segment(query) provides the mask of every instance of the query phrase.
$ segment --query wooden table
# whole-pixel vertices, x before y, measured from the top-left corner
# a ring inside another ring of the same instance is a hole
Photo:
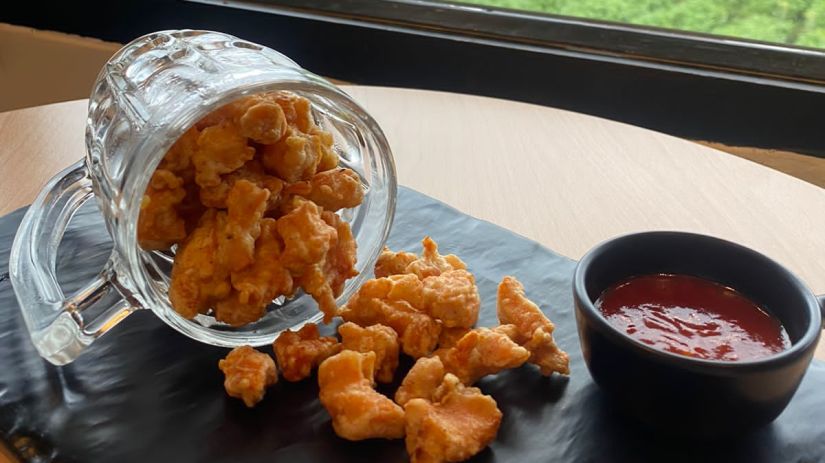
[[[391,142],[401,183],[439,199],[467,213],[504,226],[574,259],[602,240],[628,232],[665,229],[704,233],[736,241],[771,256],[801,276],[816,293],[825,293],[825,190],[752,162],[687,141],[632,126],[550,108],[480,97],[426,91],[369,87],[345,87],[378,120]],[[0,215],[30,203],[46,179],[84,155],[85,100],[0,113]],[[825,360],[825,346],[820,344],[817,356]]]

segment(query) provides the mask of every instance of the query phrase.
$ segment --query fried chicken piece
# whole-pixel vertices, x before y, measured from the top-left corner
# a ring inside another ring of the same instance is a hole
[[[413,262],[417,260],[418,256],[413,253],[403,251],[397,252],[391,251],[386,245],[382,251],[377,260],[374,271],[376,278],[380,278],[405,273],[406,268]]]
[[[277,142],[286,134],[288,129],[286,117],[283,110],[280,105],[267,101],[259,101],[248,107],[238,121],[242,134],[258,143],[265,144],[272,144]]]
[[[466,270],[466,265],[461,259],[454,255],[441,255],[438,251],[438,247],[434,240],[429,237],[425,237],[422,241],[422,245],[423,249],[421,257],[408,265],[404,272],[414,274],[423,279],[430,276],[436,276],[451,270]]]
[[[273,348],[284,379],[291,382],[299,381],[310,376],[312,370],[325,360],[341,350],[341,345],[335,337],[320,337],[317,324],[308,323],[296,332],[286,330],[280,334],[273,344]]]
[[[334,140],[331,133],[318,128],[311,132],[311,137],[315,147],[316,151],[320,153],[320,160],[317,168],[317,172],[323,172],[338,167],[339,161],[339,157],[333,147]]]
[[[195,180],[198,185],[204,188],[218,186],[221,181],[221,175],[229,173],[239,168],[254,157],[255,149],[247,145],[247,140],[234,125],[222,124],[208,127],[202,130],[197,142],[198,148],[191,157],[196,171]]]
[[[406,434],[406,447],[409,454],[411,463],[430,463],[463,461],[478,453],[494,439],[498,431],[502,416],[495,401],[490,396],[484,395],[476,388],[463,386],[457,377],[447,373],[442,383],[436,390],[431,401],[420,398],[411,399],[405,404]]]
[[[260,188],[266,189],[271,193],[265,210],[270,211],[275,210],[280,200],[280,194],[285,185],[283,181],[276,177],[266,174],[260,162],[256,159],[252,159],[236,170],[232,172],[221,176],[221,180],[219,184],[214,186],[201,188],[199,192],[199,198],[203,205],[216,208],[227,208],[227,197],[237,181],[242,180],[247,180]]]
[[[321,159],[321,156],[311,138],[303,133],[291,131],[285,138],[273,144],[263,146],[260,152],[262,162],[266,170],[276,175],[288,183],[296,182],[302,180],[309,180],[316,172]]]
[[[291,274],[281,265],[280,258],[282,247],[276,228],[276,220],[268,218],[263,218],[260,225],[260,235],[255,243],[254,257],[250,266],[240,271],[231,273],[231,282],[234,289],[229,297],[215,303],[215,316],[216,320],[235,326],[239,326],[259,320],[264,314],[269,303],[280,295],[291,295],[293,291],[293,282]]]
[[[208,309],[217,301],[226,298],[230,292],[229,274],[225,265],[218,259],[218,234],[226,225],[226,213],[211,209],[204,214],[195,230],[184,240],[177,250],[171,274],[171,283],[169,289],[169,299],[174,309],[184,318],[191,318]]]
[[[434,318],[441,320],[445,327],[457,327],[468,328],[474,326],[477,320],[480,306],[480,299],[473,275],[465,270],[448,270],[439,275],[426,277],[423,281],[423,311],[427,313]]]
[[[455,375],[466,385],[471,385],[484,376],[497,373],[503,370],[518,367],[524,364],[531,355],[528,351],[514,342],[504,334],[485,328],[477,328],[467,333],[452,348],[436,350],[436,355],[441,359],[446,371]]]
[[[219,361],[218,366],[225,375],[224,387],[230,397],[242,399],[247,407],[252,407],[263,399],[266,387],[277,383],[277,370],[273,359],[268,355],[258,351],[249,346],[242,346],[234,349],[223,359]]]
[[[165,249],[186,239],[186,231],[185,222],[178,211],[178,207],[186,196],[183,180],[170,171],[163,169],[157,169],[153,175],[145,192],[141,203],[138,227],[138,241],[141,247],[146,250]]]
[[[191,181],[194,177],[194,170],[192,164],[192,158],[198,147],[197,142],[201,132],[195,127],[193,127],[182,134],[167,152],[158,166],[158,169],[168,170],[185,179],[185,181]]]
[[[338,327],[343,349],[361,352],[373,352],[377,355],[375,361],[377,365],[375,371],[375,378],[378,382],[389,383],[393,381],[393,376],[399,361],[399,344],[398,337],[395,331],[389,327],[378,324],[369,326],[365,328],[350,322],[346,322]]]
[[[320,365],[318,375],[320,401],[330,414],[334,430],[339,437],[354,441],[373,438],[398,439],[404,437],[405,414],[402,408],[386,397],[374,390],[374,364],[376,356],[374,352],[361,353],[349,350],[345,350],[327,359]]]
[[[439,337],[438,345],[438,349],[444,349],[453,347],[461,338],[471,330],[471,328],[461,327],[456,327],[448,328],[443,328]]]
[[[331,248],[337,244],[337,231],[321,218],[321,210],[313,202],[295,199],[297,207],[277,220],[277,229],[285,244],[285,248],[282,258],[283,265],[295,274],[299,275],[309,267],[315,264],[321,263]]]
[[[227,265],[230,272],[237,272],[252,264],[255,247],[255,242],[260,234],[260,225],[270,194],[268,190],[260,188],[245,179],[236,182],[229,194],[227,200],[228,209],[226,226],[219,236],[219,259]]]
[[[262,97],[277,104],[282,108],[287,122],[291,128],[304,133],[310,133],[317,128],[311,110],[311,102],[306,98],[289,91],[277,91],[263,94]]]
[[[359,176],[352,169],[342,168],[341,169],[329,170],[315,174],[310,181],[311,190],[307,198],[326,210],[334,212],[343,209],[358,206],[363,201],[364,191]]]
[[[415,358],[428,355],[436,346],[442,327],[441,323],[415,308],[416,305],[420,306],[422,298],[422,283],[413,275],[396,275],[386,278],[380,278],[367,281],[338,313],[346,321],[351,321],[362,326],[381,324],[391,327],[399,336],[403,352]]]
[[[438,356],[419,358],[404,378],[395,395],[395,401],[403,407],[411,400],[417,398],[424,399],[430,401],[435,390],[442,382],[446,373],[444,366]]]
[[[355,267],[356,259],[356,243],[348,223],[332,212],[325,211],[320,215],[327,224],[335,229],[337,236],[337,240],[322,262],[312,266],[299,277],[299,283],[303,289],[315,299],[324,315],[324,323],[328,324],[337,313],[336,298],[342,293],[344,284],[346,280],[357,275]]]
[[[554,325],[542,312],[536,304],[526,298],[523,286],[513,277],[506,275],[498,286],[497,299],[497,314],[501,323],[516,325],[516,336],[512,339],[531,353],[528,362],[538,365],[542,374],[548,376],[555,372],[565,375],[569,374],[569,356],[557,346],[553,338]]]

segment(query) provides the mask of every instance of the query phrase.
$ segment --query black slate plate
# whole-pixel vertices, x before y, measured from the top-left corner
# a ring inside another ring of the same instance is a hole
[[[217,362],[227,350],[199,344],[175,332],[145,310],[131,316],[96,343],[73,364],[57,369],[38,357],[28,338],[7,276],[0,283],[0,433],[11,446],[24,447],[32,459],[87,462],[315,462],[406,461],[402,441],[347,442],[334,436],[327,413],[318,402],[315,378],[299,383],[278,382],[256,409],[246,409],[240,401],[225,397]],[[404,187],[399,191],[398,212],[389,243],[392,248],[416,250],[425,231],[440,243],[443,251],[461,255],[477,277],[483,303],[479,326],[496,325],[494,298],[496,284],[504,274],[514,274],[525,284],[528,293],[556,323],[556,340],[571,356],[571,377],[543,377],[530,365],[481,380],[478,387],[495,398],[504,415],[497,441],[472,460],[476,462],[509,461],[527,462],[542,461],[575,462],[701,461],[794,462],[825,461],[825,364],[815,361],[788,409],[770,426],[738,440],[707,444],[661,437],[621,417],[592,382],[581,357],[572,309],[571,278],[575,263],[537,244],[484,221],[478,220]],[[77,288],[95,273],[108,254],[108,241],[95,206],[90,203],[76,217],[59,254],[60,270],[66,290]],[[23,210],[0,218],[0,265],[7,266],[9,249]]]

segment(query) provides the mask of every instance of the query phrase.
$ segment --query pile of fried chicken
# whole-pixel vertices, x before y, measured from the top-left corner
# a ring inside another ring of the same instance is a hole
[[[165,250],[177,245],[168,294],[173,310],[190,319],[200,314],[213,315],[216,320],[238,327],[261,319],[271,301],[281,296],[291,297],[299,288],[314,297],[329,322],[336,310],[335,300],[341,293],[346,280],[356,275],[356,243],[349,225],[334,212],[361,204],[365,195],[359,176],[348,168],[339,168],[339,158],[333,147],[333,136],[314,121],[310,100],[284,90],[243,97],[205,116],[181,136],[168,151],[151,178],[142,201],[137,231],[139,244],[146,250]]]
[[[569,356],[557,346],[552,335],[554,326],[537,305],[527,299],[522,285],[513,277],[504,277],[497,289],[497,313],[500,325],[492,328],[475,328],[481,303],[475,280],[462,260],[453,255],[441,255],[434,240],[424,238],[422,255],[384,250],[375,267],[375,279],[367,281],[347,303],[335,312],[345,321],[337,327],[340,341],[335,337],[321,337],[317,326],[309,323],[296,332],[286,330],[274,341],[273,350],[278,364],[267,354],[246,346],[234,349],[218,365],[225,375],[225,389],[231,397],[241,398],[249,408],[262,400],[267,386],[277,383],[278,371],[286,381],[298,381],[310,377],[316,367],[320,401],[329,413],[337,436],[350,440],[403,438],[412,463],[463,461],[480,452],[496,437],[502,415],[494,399],[473,386],[480,378],[528,363],[535,364],[542,375],[569,374]],[[375,390],[376,382],[391,383],[399,363],[400,352],[417,360],[391,399]]]

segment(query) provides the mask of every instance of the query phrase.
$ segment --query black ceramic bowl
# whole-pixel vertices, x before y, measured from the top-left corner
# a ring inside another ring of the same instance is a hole
[[[795,275],[766,256],[734,243],[702,235],[674,232],[650,232],[623,236],[600,244],[581,259],[576,269],[573,287],[579,336],[584,357],[595,382],[626,412],[658,430],[671,434],[712,437],[743,433],[771,422],[782,412],[795,392],[810,362],[820,334],[822,317],[817,299]],[[685,274],[704,278],[734,288],[778,318],[787,330],[793,346],[783,352],[754,361],[728,362],[697,359],[657,350],[634,339],[610,325],[594,304],[604,290],[613,284],[628,277],[656,273]]]

